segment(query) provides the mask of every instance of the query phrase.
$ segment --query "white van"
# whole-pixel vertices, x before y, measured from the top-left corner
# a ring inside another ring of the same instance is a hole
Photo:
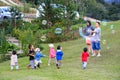
[[[0,21],[2,21],[4,19],[8,19],[12,18],[12,15],[10,11],[10,6],[0,6]]]

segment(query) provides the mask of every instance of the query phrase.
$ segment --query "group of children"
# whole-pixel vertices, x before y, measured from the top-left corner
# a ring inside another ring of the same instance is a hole
[[[34,46],[31,44],[30,43],[28,47],[29,49],[29,60],[30,62],[28,66],[26,67],[29,68],[31,67],[33,69],[40,68],[41,62],[42,64],[41,58],[46,56],[44,55],[40,52],[40,48],[38,48],[34,49]],[[56,64],[56,67],[59,69],[61,66],[62,62],[61,62],[63,55],[62,47],[61,46],[57,46],[57,50],[54,49],[54,45],[53,44],[49,44],[50,49],[49,50],[49,55],[48,66],[50,66],[50,63],[52,59],[54,59]],[[18,64],[17,54],[16,51],[13,51],[11,57],[11,69],[12,71],[15,65],[16,67],[17,71],[19,69]]]
[[[100,51],[101,47],[100,49],[100,37],[101,35],[100,22],[96,22],[96,26],[95,30],[92,26],[91,28],[91,22],[89,21],[87,21],[87,28],[86,26],[84,30],[87,37],[86,38],[86,43],[88,46],[88,48],[84,48],[81,56],[82,64],[82,68],[85,69],[86,69],[88,59],[89,55],[89,53],[91,50],[93,54],[91,55],[94,56],[96,55],[96,52],[98,52],[98,54],[97,56],[99,57],[101,56]],[[29,47],[29,58],[30,64],[26,67],[30,68],[31,67],[32,69],[36,69],[37,67],[40,68],[40,64],[42,63],[41,58],[41,57],[45,57],[46,56],[41,53],[39,48],[34,49],[34,46],[30,44],[29,43],[28,49]],[[56,64],[56,67],[59,69],[62,63],[61,61],[63,56],[62,46],[61,48],[61,46],[57,46],[57,50],[54,49],[54,45],[53,44],[49,44],[50,49],[49,50],[49,55],[48,66],[50,66],[51,60],[54,59]],[[13,67],[16,66],[16,69],[19,69],[18,65],[17,54],[16,56],[16,51],[13,51],[11,58],[11,70],[13,70]]]
[[[39,59],[42,59],[40,58],[46,56],[41,53],[39,48],[36,48],[35,51],[33,45],[29,44],[29,55],[30,65],[29,63],[28,68],[31,67],[32,69],[36,69],[37,67],[40,68],[40,64],[43,62]],[[57,69],[58,68],[59,69],[61,65],[62,55],[63,57],[62,47],[61,46],[57,46],[57,51],[55,51],[54,46],[53,44],[49,44],[50,50],[49,51],[49,55],[48,66],[50,66],[51,59],[55,59]],[[35,66],[34,64],[35,61]],[[35,52],[35,56],[34,54]]]

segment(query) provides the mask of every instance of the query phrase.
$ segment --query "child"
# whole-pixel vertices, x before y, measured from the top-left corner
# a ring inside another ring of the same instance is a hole
[[[100,26],[100,22],[96,22],[96,27],[94,31],[91,32],[96,34],[92,37],[91,41],[92,39],[92,43],[93,55],[91,56],[95,56],[96,54],[97,53],[98,53],[97,57],[100,57],[101,56],[100,51],[101,50],[100,43],[101,31]]]
[[[49,44],[50,49],[49,50],[49,55],[48,66],[49,66],[52,59],[54,59],[56,63],[56,58],[55,59],[56,55],[56,52],[54,48],[54,45],[53,44]]]
[[[56,67],[59,69],[62,63],[62,61],[61,63],[63,55],[62,48],[61,46],[57,46],[56,58],[57,62]]]
[[[29,56],[30,64],[26,67],[30,68],[30,66],[33,70],[34,68],[34,48],[32,44],[29,44],[28,49],[29,47]]]
[[[16,70],[18,70],[19,69],[17,56],[16,51],[13,51],[11,57],[11,70],[13,70],[14,66],[16,66]]]
[[[40,58],[46,56],[41,53],[39,48],[35,48],[37,49],[34,51],[36,51],[35,58],[35,69],[36,67],[40,68],[40,64],[43,62],[40,60]]]
[[[84,48],[82,54],[81,58],[82,60],[82,68],[85,69],[86,69],[88,59],[89,55],[88,51],[87,53],[88,49],[86,48]]]

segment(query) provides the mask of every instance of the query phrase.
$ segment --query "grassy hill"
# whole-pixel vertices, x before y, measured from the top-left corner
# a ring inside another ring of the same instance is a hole
[[[63,60],[63,64],[62,68],[58,70],[55,65],[54,62],[51,66],[47,66],[48,56],[48,45],[46,44],[42,44],[42,47],[43,45],[45,49],[44,49],[43,53],[47,55],[45,58],[42,58],[43,64],[41,65],[41,69],[35,70],[27,69],[26,67],[29,63],[28,57],[20,58],[19,59],[19,64],[20,70],[16,71],[17,70],[11,71],[9,65],[10,61],[5,61],[7,62],[0,63],[0,80],[120,80],[120,42],[120,21],[115,21],[117,22],[111,22],[107,23],[107,26],[101,26],[102,32],[101,44],[102,50],[101,52],[102,56],[98,58],[99,57],[94,57],[90,56],[87,68],[86,70],[82,70],[81,65],[80,54],[83,48],[84,47],[86,46],[84,42],[85,42],[84,39],[80,39],[72,41],[57,43],[54,45],[56,46],[59,44],[63,47],[64,55]],[[109,26],[112,25],[114,26],[113,29]],[[115,32],[113,35],[112,30],[115,30]],[[105,41],[106,40],[105,44],[102,44],[104,40]]]

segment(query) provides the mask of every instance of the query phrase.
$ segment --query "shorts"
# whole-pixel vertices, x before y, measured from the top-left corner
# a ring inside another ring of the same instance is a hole
[[[91,45],[91,41],[89,37],[86,38],[86,43],[87,45]]]
[[[35,66],[37,66],[37,65],[42,63],[42,61],[40,60],[35,60]]]
[[[100,41],[96,41],[98,42],[92,42],[92,49],[95,50],[100,50],[101,49],[100,45]]]

